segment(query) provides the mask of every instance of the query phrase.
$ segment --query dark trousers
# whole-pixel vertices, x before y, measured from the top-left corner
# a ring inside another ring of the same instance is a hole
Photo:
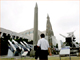
[[[35,54],[35,58],[36,60],[39,56],[40,58],[40,51],[36,51]]]
[[[40,51],[40,55],[39,59],[42,60],[48,60],[48,50],[42,50]]]
[[[40,58],[40,54],[41,48],[40,47],[34,46],[35,54],[35,58],[36,60],[39,56]]]

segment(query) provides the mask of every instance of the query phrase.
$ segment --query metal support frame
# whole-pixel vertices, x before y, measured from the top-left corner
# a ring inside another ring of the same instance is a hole
[[[70,48],[66,47],[64,49],[63,47],[60,51],[60,55],[59,53],[60,60],[61,60],[61,56],[63,56],[68,55],[70,60],[71,60],[70,52]]]
[[[69,53],[69,59],[71,60],[71,57]],[[61,60],[61,55],[59,55],[60,59]]]

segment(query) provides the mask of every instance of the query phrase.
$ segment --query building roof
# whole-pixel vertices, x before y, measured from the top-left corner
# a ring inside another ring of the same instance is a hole
[[[0,32],[3,33],[10,34],[11,36],[15,35],[13,36],[18,36],[24,38],[31,40],[29,36],[26,36],[22,34],[20,34],[16,32],[10,31],[12,30],[5,29],[0,27]]]

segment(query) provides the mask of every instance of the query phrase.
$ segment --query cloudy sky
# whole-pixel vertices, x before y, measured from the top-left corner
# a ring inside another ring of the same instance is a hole
[[[38,28],[41,32],[42,31],[46,30],[47,14],[49,15],[51,24],[53,29],[54,35],[55,35],[57,40],[60,40],[65,41],[63,37],[59,35],[60,33],[66,36],[67,36],[67,33],[70,32],[75,31],[74,33],[76,37],[76,41],[80,42],[79,41],[79,1],[6,1],[1,1],[1,27],[15,32],[19,32],[17,33],[33,28],[34,22],[34,9],[36,2],[37,2],[38,6]]]

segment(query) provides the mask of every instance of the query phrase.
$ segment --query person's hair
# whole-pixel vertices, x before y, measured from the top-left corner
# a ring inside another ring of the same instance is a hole
[[[44,39],[45,35],[43,33],[40,35],[42,39],[43,37]]]

